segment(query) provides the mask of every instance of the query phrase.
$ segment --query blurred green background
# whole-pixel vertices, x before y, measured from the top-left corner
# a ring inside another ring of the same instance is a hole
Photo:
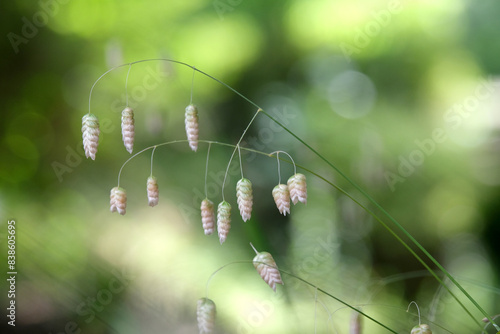
[[[109,190],[116,185],[119,169],[130,156],[121,143],[120,114],[126,103],[125,82],[129,66],[120,67],[103,77],[94,88],[90,109],[100,119],[101,133],[96,161],[85,159],[82,148],[81,117],[88,112],[90,87],[105,71],[120,64],[151,58],[169,58],[187,63],[227,83],[267,111],[362,186],[434,255],[491,315],[500,313],[499,283],[500,187],[500,59],[500,4],[493,0],[393,1],[301,0],[279,1],[220,0],[209,1],[45,0],[2,2],[1,80],[0,165],[1,268],[7,273],[7,221],[15,218],[17,235],[16,331],[2,320],[2,332],[37,333],[197,333],[196,300],[205,296],[205,285],[212,272],[233,261],[252,261],[251,241],[260,251],[270,251],[281,269],[292,272],[358,308],[400,333],[408,333],[418,322],[415,309],[405,310],[412,299],[419,304],[423,323],[429,323],[434,333],[479,333],[481,329],[400,243],[347,197],[299,166],[308,179],[309,203],[292,207],[290,216],[279,215],[270,192],[278,182],[276,159],[242,151],[243,172],[253,182],[254,206],[251,221],[243,223],[236,208],[235,185],[240,176],[237,158],[230,171],[224,194],[233,207],[232,229],[221,247],[215,235],[205,237],[201,226],[199,205],[205,194],[205,164],[208,145],[202,142],[195,154],[185,142],[157,148],[152,169],[161,189],[159,206],[147,207],[146,180],[150,173],[150,150],[133,159],[123,170],[120,184],[129,193],[126,216],[109,213]],[[248,262],[229,265],[211,280],[209,296],[217,305],[217,333],[348,333],[352,311],[288,275],[283,275],[284,284],[274,295]],[[128,80],[128,103],[135,110],[136,138],[134,152],[155,144],[184,138],[184,107],[190,102],[192,69],[160,60],[132,65]],[[200,138],[235,144],[257,109],[216,81],[198,73],[194,74],[193,101],[200,110]],[[291,154],[296,163],[339,185],[373,210],[357,191],[296,139],[262,114],[257,117],[243,141],[244,146],[268,153],[281,149]],[[211,145],[206,191],[214,204],[220,202],[223,175],[232,152],[230,147]],[[456,292],[478,322],[484,317],[460,293]],[[365,333],[386,333],[381,327],[365,319]],[[294,172],[290,164],[281,163],[282,183]],[[0,284],[3,311],[8,305],[6,280]]]

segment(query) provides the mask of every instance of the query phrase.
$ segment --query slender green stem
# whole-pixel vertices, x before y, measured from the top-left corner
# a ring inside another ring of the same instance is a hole
[[[393,333],[398,334],[397,332],[378,321],[360,310],[337,297],[324,290],[319,287],[300,277],[294,274],[278,268],[273,266],[269,266],[277,269],[282,273],[286,274],[316,289],[326,295],[330,297],[349,308],[355,311],[384,328]],[[263,263],[264,264],[268,266],[270,265]]]
[[[125,85],[126,99],[126,107],[128,107],[129,103],[128,85],[128,81],[130,72],[132,67],[132,65],[130,65],[127,73]]]
[[[262,109],[259,108],[252,118],[243,132],[243,133],[235,146],[235,147],[229,160],[226,170],[223,183],[222,186],[222,196],[224,202],[224,187],[229,169],[231,162],[236,151],[244,137],[248,130],[251,125],[259,113]]]
[[[269,154],[269,155],[273,156],[272,155],[276,153],[278,155],[279,153],[283,153],[287,155],[291,161],[292,164],[294,169],[294,174],[298,173],[296,171],[296,165],[293,158],[292,158],[290,154],[289,155],[286,151],[278,150],[280,151],[275,151]]]
[[[453,283],[475,306],[493,325],[496,329],[500,331],[500,327],[496,325],[489,315],[485,311],[475,300],[453,277],[416,239],[384,209],[367,193],[358,185],[322,155],[290,130],[284,125],[262,109],[262,113],[272,120],[304,145],[345,179],[383,213],[395,224],[397,228],[401,230],[440,270],[450,279]],[[384,227],[394,235],[423,265],[424,263],[408,245],[401,240],[388,226],[383,223]],[[482,326],[479,322],[465,307],[456,296],[452,294],[456,300],[469,315],[477,325]],[[426,265],[424,266],[436,277],[441,284],[442,282],[434,272]],[[366,212],[368,209],[363,206]],[[370,213],[375,217],[377,215]],[[360,202],[355,201],[360,205]],[[348,196],[352,199],[354,197]],[[380,219],[377,220],[382,223]],[[450,293],[452,292],[448,289]]]
[[[344,190],[318,174],[311,171],[306,168],[298,166],[321,179],[335,188],[343,194],[351,199],[355,203],[359,206],[369,214],[385,228],[389,233],[393,235],[396,240],[404,246],[424,267],[450,294],[456,301],[473,320],[479,325],[481,324],[478,321],[459,299],[434,271],[429,266],[414,250],[383,221],[372,211]],[[445,271],[444,274],[448,274]]]
[[[418,305],[415,301],[411,301],[407,308],[406,312],[408,312],[411,305],[414,304],[417,309],[419,322],[419,327],[421,324],[421,319],[420,310]]]
[[[315,295],[314,302],[315,300],[314,307],[314,333],[316,334],[317,332],[317,301],[318,295],[317,297],[318,290],[319,289],[315,288]]]
[[[194,78],[196,71],[196,70],[193,65],[193,73],[192,78],[191,89],[190,100],[190,104],[192,104],[193,98],[194,82]]]
[[[234,261],[226,264],[219,268],[214,272],[211,274],[207,281],[206,286],[205,292],[206,298],[208,298],[209,292],[209,285],[214,276],[223,269],[233,264],[239,264],[243,263],[247,264],[251,261],[245,260],[241,260],[243,261]]]
[[[180,143],[184,143],[189,141],[186,138],[181,140],[175,140],[161,143],[151,146],[147,147],[136,153],[127,159],[122,165],[119,171],[118,176],[118,185],[119,187],[122,172],[125,166],[133,159],[139,155],[149,150],[154,149],[158,147],[163,146]],[[235,152],[238,147],[237,145],[230,144],[216,141],[204,140],[199,140],[199,142],[205,143],[209,144],[209,152],[210,150],[210,145],[215,144],[217,145],[231,147],[235,149],[233,152]],[[270,157],[272,157],[268,153],[249,148],[241,147],[239,149]],[[207,176],[207,172],[208,168],[206,168],[205,175],[205,180]],[[207,154],[207,167],[208,165],[208,152]]]
[[[242,164],[241,152],[239,144],[237,147],[238,147],[239,162],[240,166],[241,177],[242,179],[244,178]]]
[[[279,150],[276,154],[277,162],[278,173],[278,177],[279,181],[278,184],[281,184],[281,180],[280,165],[279,154]]]
[[[236,261],[228,263],[219,268],[214,272],[210,276],[207,281],[206,286],[206,296],[208,299],[209,285],[214,276],[218,273],[223,269],[233,264],[250,263],[256,264],[254,263],[262,264],[275,269],[279,271],[283,274],[286,274],[300,281],[322,293],[332,298],[347,307],[355,311],[384,328],[393,333],[398,334],[397,332],[380,322],[365,313],[353,306],[323,289],[304,279],[294,274],[263,262],[257,261],[245,261]],[[254,248],[254,251],[257,252],[253,246],[252,244],[252,248]]]
[[[206,164],[205,173],[205,180],[204,184],[205,192],[205,197],[208,198],[207,185],[207,180],[208,168],[209,156],[211,147],[211,143],[209,143],[207,154]]]
[[[152,151],[151,158],[151,172],[150,176],[153,177],[153,161],[154,155],[156,148],[156,146],[154,146]]]
[[[184,62],[179,61],[171,59],[163,58],[151,58],[149,59],[145,59],[123,64],[113,67],[108,70],[99,77],[94,83],[91,88],[89,96],[89,115],[91,108],[91,98],[93,90],[96,85],[104,76],[113,71],[119,68],[145,62],[158,61],[164,61],[173,63],[189,67],[198,72],[215,81],[224,86],[239,96],[252,105],[259,109],[261,108],[255,103],[233,88],[227,84],[220,80],[212,76],[207,73],[200,70],[195,67]]]
[[[117,66],[110,69],[100,76],[92,86],[89,95],[89,115],[90,113],[91,97],[93,89],[99,80],[111,71],[124,66],[130,66],[137,63],[153,61],[166,61],[186,66],[210,78],[224,86],[245,100],[252,105],[258,108],[258,110],[245,130],[237,145],[239,145],[248,128],[260,111],[295,138],[338,173],[345,179],[377,208],[400,230],[409,238],[411,242],[417,246],[451,281],[473,304],[492,324],[500,333],[500,328],[491,317],[475,300],[453,277],[412,235],[400,224],[367,193],[358,185],[322,155],[284,125],[269,114],[261,109],[258,105],[230,86],[218,79],[186,63],[170,59],[159,58],[141,60]],[[414,251],[386,225],[379,219],[376,219],[389,231],[423,264],[423,260],[418,257]],[[472,315],[458,299],[457,297],[453,295],[456,300],[480,327],[482,325]],[[442,285],[443,283],[435,273],[425,264],[424,266],[435,276]],[[373,216],[379,218],[373,213],[369,213]],[[134,154],[126,163],[135,156]],[[363,206],[364,210],[369,210]],[[348,196],[352,199],[354,197]]]

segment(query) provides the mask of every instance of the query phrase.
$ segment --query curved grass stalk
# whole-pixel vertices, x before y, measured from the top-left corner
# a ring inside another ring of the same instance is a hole
[[[356,183],[318,152],[303,140],[296,135],[284,125],[262,109],[262,113],[280,126],[309,149],[317,156],[326,163],[348,182],[374,205],[387,216],[390,221],[400,230],[437,266],[450,280],[473,304],[493,325],[500,332],[500,328],[485,311],[475,300],[453,277],[420,243],[394,218],[377,202]],[[435,273],[400,237],[373,212],[356,200],[346,192],[342,190],[342,192],[372,216],[388,230],[404,247],[408,249],[413,256],[437,279],[440,284],[444,284],[440,278]],[[481,326],[480,322],[476,319],[451,291],[448,287],[446,287],[449,292],[479,327]],[[340,188],[330,183],[331,185],[340,190]]]
[[[116,66],[110,69],[100,76],[94,83],[90,91],[89,98],[89,112],[90,114],[91,96],[94,88],[98,81],[111,71],[124,66],[130,66],[134,64],[151,61],[166,61],[186,66],[208,77],[224,86],[258,109],[257,113],[261,112],[291,135],[334,170],[347,181],[366,198],[378,209],[421,251],[434,263],[486,318],[500,333],[500,326],[497,325],[492,318],[475,300],[453,277],[409,232],[375,200],[355,182],[345,174],[332,163],[316,150],[284,125],[265,111],[254,102],[224,82],[200,70],[193,66],[183,62],[175,60],[162,58],[155,58],[141,60]],[[442,280],[437,275],[413,250],[409,245],[405,242],[386,224],[373,212],[342,190],[342,193],[346,195],[371,215],[389,231],[440,283],[445,286]],[[460,301],[457,296],[452,293],[446,285],[448,291],[478,326],[482,328],[480,323]],[[127,160],[124,165],[131,159],[143,151],[141,151]],[[329,182],[327,182],[339,190],[341,189]],[[321,178],[326,181],[322,176]]]
[[[289,272],[270,265],[264,262],[244,260],[227,263],[219,268],[210,275],[207,281],[205,290],[206,296],[208,299],[209,285],[214,276],[218,273],[223,269],[233,264],[252,263],[257,263],[274,268],[280,271],[280,273],[286,274],[300,281],[331,298],[332,298],[347,307],[357,312],[375,323],[391,332],[391,333],[398,334],[398,332],[394,330],[370,316],[358,309],[354,306],[352,306],[346,302],[323,289],[304,279],[294,274]]]
[[[446,283],[419,257],[407,243],[403,240],[393,231],[373,212],[353,197],[343,189],[315,172],[303,166],[293,163],[296,166],[314,175],[336,189],[343,194],[348,197],[368,213],[393,235],[426,269],[438,282],[443,287],[447,290],[449,294],[453,297],[472,319],[475,319],[470,312],[450,289]],[[118,184],[119,184],[122,171],[126,164],[139,155],[151,149],[156,150],[156,147],[179,143],[184,143],[188,141],[186,138],[182,140],[175,140],[154,145],[141,150],[125,161],[120,170],[118,177]],[[275,152],[267,153],[253,149],[231,144],[214,141],[204,140],[199,140],[199,142],[209,143],[209,146],[215,144],[244,150],[272,158]],[[282,272],[292,276],[316,288],[317,287],[291,273],[278,269]],[[292,162],[283,158],[277,158],[282,161],[291,164]],[[249,261],[239,261],[231,263],[246,263]],[[227,264],[217,270],[213,275],[223,268],[230,264]],[[355,310],[357,310],[346,303],[340,302]],[[207,281],[206,296],[208,297],[208,283]],[[318,288],[318,290],[329,296],[325,291]],[[422,276],[416,274],[411,276]],[[361,312],[360,313],[365,316],[370,318]],[[494,324],[490,319],[490,323]],[[209,280],[210,282],[212,275]]]

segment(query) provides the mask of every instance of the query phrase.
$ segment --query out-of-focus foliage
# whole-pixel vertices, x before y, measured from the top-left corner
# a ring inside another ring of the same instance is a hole
[[[212,144],[205,187],[206,143],[200,142],[196,154],[184,142],[156,148],[152,172],[158,180],[160,199],[156,208],[147,206],[146,181],[151,172],[151,149],[135,158],[122,169],[120,184],[129,195],[126,216],[109,213],[109,191],[116,186],[119,169],[130,156],[121,142],[120,115],[127,102],[135,112],[135,153],[151,145],[185,138],[184,109],[191,101],[192,68],[159,60],[120,67],[102,77],[93,89],[90,111],[100,118],[101,133],[96,162],[83,157],[80,118],[89,111],[89,92],[96,79],[112,67],[142,59],[167,58],[184,62],[227,83],[252,100],[359,183],[450,271],[489,314],[500,314],[499,283],[500,101],[499,96],[500,6],[497,1],[325,0],[256,1],[240,0],[138,2],[127,0],[46,0],[4,2],[0,24],[4,36],[1,51],[0,191],[1,237],[5,240],[7,219],[17,220],[17,328],[27,332],[140,333],[196,333],[196,300],[205,296],[206,280],[220,267],[234,261],[248,261],[227,266],[210,281],[209,297],[217,304],[217,333],[309,333],[347,333],[352,311],[285,273],[276,295],[263,283],[250,262],[254,255],[249,243],[272,254],[279,268],[312,282],[399,332],[409,332],[419,319],[405,309],[415,299],[433,332],[480,333],[480,328],[392,235],[343,194],[300,167],[307,168],[345,189],[364,204],[368,202],[335,172],[287,132],[260,113],[242,141],[242,146],[269,153],[280,149],[289,152],[308,181],[308,206],[298,203],[285,218],[277,210],[270,191],[279,183],[276,160],[242,150],[243,173],[252,182],[254,203],[251,220],[243,224],[237,210],[235,187],[241,177],[237,154],[230,168],[223,195],[233,208],[232,228],[222,247],[215,236],[204,236],[199,209],[206,192],[216,206],[222,199],[221,188],[232,148]],[[200,139],[236,144],[257,109],[221,84],[199,73],[194,73],[193,102],[199,109]],[[364,318],[365,332],[386,333],[384,329]],[[294,173],[290,164],[281,162],[281,183]],[[450,285],[478,321],[484,317]],[[6,264],[6,247],[1,246],[0,260]],[[127,93],[124,85],[130,68]]]

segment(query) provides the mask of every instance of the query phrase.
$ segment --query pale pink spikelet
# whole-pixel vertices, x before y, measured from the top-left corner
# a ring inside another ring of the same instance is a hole
[[[113,187],[110,193],[110,211],[113,212],[117,212],[121,215],[124,215],[126,212],[126,206],[127,198],[125,189],[124,189],[120,187]]]
[[[159,200],[159,191],[158,187],[157,180],[154,176],[150,176],[147,180],[147,189],[148,205],[152,207],[156,206],[158,204]]]
[[[277,184],[279,185],[275,186],[272,192],[273,197],[277,207],[279,209],[280,213],[286,216],[287,213],[290,214],[290,196],[289,191],[287,185],[281,184]]]
[[[229,231],[231,227],[231,206],[228,202],[224,201],[218,205],[217,218],[217,227],[220,244],[224,243],[227,237]]]
[[[200,334],[210,334],[214,332],[215,324],[216,308],[215,304],[211,299],[205,298],[200,298],[197,303],[197,319],[199,331]]]
[[[297,173],[290,177],[287,183],[290,195],[291,200],[295,206],[299,201],[305,204],[307,203],[307,187],[305,174]]]
[[[353,311],[350,321],[350,326],[349,333],[352,334],[362,334],[362,318],[359,312],[355,311]]]
[[[276,284],[284,284],[281,278],[281,276],[276,264],[271,254],[267,252],[259,252],[251,245],[257,255],[253,258],[253,264],[256,269],[264,281],[276,292]]]
[[[189,144],[190,148],[194,151],[196,151],[198,146],[198,137],[199,133],[198,124],[198,111],[196,106],[189,104],[185,109],[185,126],[187,137]]]
[[[99,136],[100,132],[98,118],[93,114],[85,114],[82,119],[82,136],[84,149],[86,157],[95,160],[95,156],[97,151]]]
[[[209,235],[213,233],[214,231],[215,225],[215,221],[214,206],[212,201],[211,201],[207,198],[206,198],[202,201],[201,205],[201,209],[202,223],[205,235]]]
[[[245,178],[241,178],[237,183],[236,191],[237,195],[237,201],[240,213],[242,218],[244,222],[248,221],[251,217],[252,208],[253,204],[252,185],[251,181]]]
[[[127,151],[131,154],[133,150],[134,140],[135,135],[134,114],[132,108],[126,107],[122,112],[121,125],[122,133],[122,137],[124,145]]]
[[[421,324],[412,328],[411,333],[412,334],[432,334],[432,332],[427,324]]]

